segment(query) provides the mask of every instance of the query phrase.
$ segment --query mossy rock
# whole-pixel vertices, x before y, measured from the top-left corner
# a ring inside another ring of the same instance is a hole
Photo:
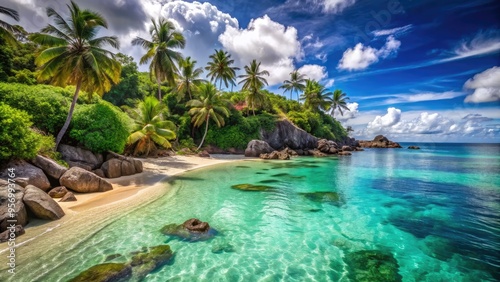
[[[397,260],[389,253],[376,250],[365,250],[357,252],[349,253],[345,256],[344,260],[348,267],[348,277],[351,281],[362,282],[397,282],[402,281],[402,276],[398,273],[399,267]]]
[[[132,268],[135,277],[142,278],[159,267],[166,264],[173,257],[173,253],[169,245],[160,245],[158,246],[151,247],[145,252],[141,252],[134,255],[131,260],[130,265]]]
[[[188,241],[192,242],[209,240],[218,234],[217,230],[211,227],[207,232],[203,233],[199,233],[191,232],[185,228],[184,228],[183,224],[168,224],[159,231],[165,235],[174,237],[179,239]]]
[[[96,265],[82,272],[76,277],[70,280],[70,282],[86,282],[90,281],[95,282],[106,282],[126,280],[127,278],[131,277],[132,273],[132,269],[130,265],[122,263],[105,263],[103,264]]]
[[[233,189],[245,191],[268,191],[274,189],[273,187],[269,186],[262,185],[244,184],[239,184],[237,185],[232,185],[231,188]]]
[[[342,196],[336,192],[311,192],[307,193],[301,193],[299,194],[310,200],[315,202],[324,203],[329,203],[333,204],[337,206],[340,206],[344,204],[344,200]]]

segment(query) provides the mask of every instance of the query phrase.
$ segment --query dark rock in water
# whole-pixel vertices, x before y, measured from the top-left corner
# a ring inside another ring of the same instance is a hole
[[[272,179],[269,179],[265,180],[259,181],[259,183],[265,183],[263,184],[272,183],[277,183],[281,181],[273,179]]]
[[[272,187],[263,185],[244,184],[239,184],[237,185],[232,185],[231,188],[233,189],[245,191],[267,191],[275,188]]]
[[[409,146],[408,149],[419,150],[420,150],[420,147],[418,146]]]
[[[343,156],[348,156],[352,155],[352,153],[348,151],[342,151],[338,152],[338,155]]]
[[[333,204],[339,206],[343,204],[344,204],[344,200],[338,193],[334,192],[311,192],[309,193],[299,193],[299,194],[312,201],[322,203],[324,202]]]
[[[264,159],[283,160],[290,160],[290,159],[292,155],[291,150],[290,150],[287,148],[281,151],[274,151],[270,153],[261,154],[260,153],[259,158]]]
[[[279,174],[270,175],[273,177],[284,177],[292,179],[304,179],[305,177],[306,176],[292,175],[288,173],[277,173]]]
[[[245,152],[245,157],[258,157],[262,154],[265,154],[273,152],[274,150],[267,142],[259,140],[251,140],[248,144],[246,149]]]
[[[7,230],[1,233],[0,234],[0,243],[9,241],[9,239],[12,233],[13,238],[16,238],[21,235],[25,234],[25,231],[22,225],[16,225],[15,227],[7,229]]]
[[[351,281],[368,282],[395,282],[402,281],[402,277],[398,272],[399,266],[397,261],[392,254],[376,250],[365,250],[352,253],[348,253],[345,257],[344,260],[348,268],[348,277]]]
[[[453,255],[459,253],[459,250],[454,250],[454,246],[453,246],[451,241],[445,238],[439,237],[440,236],[428,235],[423,240],[419,240],[418,244],[418,248],[423,251],[426,255],[444,261],[451,259]]]
[[[194,218],[188,220],[183,223],[183,227],[191,232],[198,233],[203,233],[208,232],[208,231],[210,228],[209,224],[207,222],[203,222],[198,219]]]
[[[403,148],[398,143],[388,140],[385,136],[381,135],[379,135],[375,137],[373,141],[359,141],[359,145],[362,147],[367,148]]]
[[[231,244],[227,243],[222,243],[220,244],[214,244],[212,248],[212,253],[220,254],[221,253],[228,253],[235,252],[235,249]]]
[[[95,282],[106,282],[117,281],[131,277],[132,273],[132,269],[130,265],[122,263],[105,263],[103,264],[96,265],[86,270],[81,273],[76,277],[70,280],[70,282],[86,282],[90,281]]]
[[[309,209],[309,212],[319,212],[322,210],[320,209]]]
[[[214,228],[210,227],[208,223],[201,221],[197,219],[191,219],[179,225],[177,224],[170,224],[165,226],[160,230],[163,234],[180,238],[181,239],[191,241],[201,241],[210,239],[219,233]]]
[[[105,259],[106,263],[108,261],[115,260],[113,259],[124,257],[120,254],[111,254],[113,255],[108,255]]]
[[[169,245],[158,245],[160,246],[149,247],[147,251],[138,253],[133,256],[130,265],[132,269],[134,276],[140,280],[153,271],[159,267],[166,264],[173,257],[173,253]]]

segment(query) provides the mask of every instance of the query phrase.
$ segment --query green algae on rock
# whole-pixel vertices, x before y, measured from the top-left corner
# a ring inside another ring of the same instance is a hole
[[[365,250],[346,254],[344,260],[348,267],[348,277],[351,281],[368,282],[398,282],[402,281],[402,277],[398,272],[399,266],[397,261],[390,252],[389,253],[377,250]]]
[[[245,191],[268,191],[274,189],[274,187],[262,185],[244,184],[240,184],[236,185],[232,185],[231,188],[233,189]]]
[[[96,265],[82,272],[76,277],[70,280],[70,282],[86,282],[90,281],[95,282],[106,282],[126,280],[127,278],[131,277],[132,273],[132,269],[130,265],[123,263],[105,263],[103,264]]]
[[[218,231],[208,225],[208,223],[201,221],[197,219],[190,219],[181,224],[169,224],[164,226],[160,231],[162,233],[169,236],[180,238],[181,240],[185,240],[193,242],[196,241],[202,241],[210,239],[219,233]]]
[[[161,245],[148,248],[148,251],[138,253],[132,257],[130,264],[132,267],[133,273],[135,277],[142,278],[159,267],[166,264],[173,257],[173,253],[169,245]]]
[[[336,192],[309,192],[307,193],[299,193],[299,194],[312,201],[322,203],[324,202],[333,204],[339,206],[343,204],[344,204],[344,200],[342,196]]]

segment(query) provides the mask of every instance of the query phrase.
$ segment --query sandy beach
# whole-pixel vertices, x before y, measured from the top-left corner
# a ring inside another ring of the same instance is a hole
[[[208,166],[235,161],[244,160],[244,156],[230,155],[215,155],[210,158],[204,158],[193,156],[178,156],[143,160],[144,173],[107,180],[113,184],[113,190],[101,193],[75,194],[78,201],[74,202],[65,202],[59,203],[66,214],[62,219],[55,221],[48,221],[34,220],[26,226],[26,233],[16,239],[16,256],[17,272],[27,271],[39,255],[49,252],[57,251],[55,247],[74,245],[95,233],[118,218],[154,200],[167,192],[169,187],[162,181],[178,174]],[[1,243],[0,248],[0,255],[4,255],[9,251],[7,243]],[[1,265],[0,269],[6,269],[6,265]]]

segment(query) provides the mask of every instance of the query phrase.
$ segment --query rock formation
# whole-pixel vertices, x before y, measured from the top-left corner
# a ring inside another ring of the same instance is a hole
[[[68,192],[68,191],[65,186],[60,186],[52,189],[48,192],[48,195],[53,198],[61,198],[65,196]]]
[[[28,185],[25,189],[25,192],[23,198],[23,202],[32,213],[36,217],[42,219],[54,220],[62,218],[65,214],[61,207],[46,193],[42,190],[32,185]]]
[[[67,170],[68,169],[60,165],[54,161],[48,158],[39,155],[38,154],[32,162],[34,165],[43,170],[44,173],[49,176],[55,179],[59,179]]]
[[[91,172],[90,172],[78,167],[72,167],[65,173],[63,175],[59,180],[62,185],[74,191],[82,193],[101,192],[112,190],[112,186],[110,183]]]
[[[23,197],[26,189],[16,184],[15,183],[9,191],[8,187],[8,182],[0,179],[0,232],[5,231],[10,224],[7,220],[16,220],[15,224],[25,226],[29,221],[26,208],[23,202]],[[9,201],[8,193],[14,194],[14,203],[15,205],[13,213],[9,213],[8,205]]]
[[[45,191],[49,189],[51,185],[47,177],[44,173],[42,169],[32,165],[23,160],[9,162],[6,167],[14,169],[16,183],[24,187],[27,185],[33,185]],[[0,176],[1,179],[7,179],[7,170],[4,170]]]
[[[99,168],[103,162],[103,156],[100,154],[95,154],[88,150],[82,148],[61,144],[58,148],[59,152],[62,154],[62,158],[68,163],[70,167],[80,167],[86,170],[91,170]]]
[[[279,150],[287,147],[294,150],[297,149],[309,149],[316,148],[318,139],[312,135],[303,130],[296,126],[288,120],[282,120],[277,122],[275,128],[269,132],[265,131],[261,132],[261,139],[269,144],[273,149]]]
[[[267,142],[259,140],[253,140],[249,142],[245,151],[245,157],[258,157],[262,154],[267,154],[273,152],[274,150]]]
[[[403,148],[398,143],[388,140],[385,136],[381,135],[377,135],[372,141],[359,141],[360,146],[364,148]]]

